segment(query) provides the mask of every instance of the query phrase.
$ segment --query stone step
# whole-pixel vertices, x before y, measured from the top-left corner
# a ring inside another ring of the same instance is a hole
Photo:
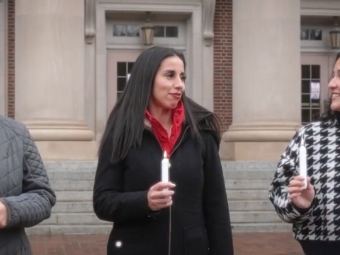
[[[50,181],[51,187],[52,187],[54,191],[92,191],[93,189],[94,184],[94,180],[81,180],[83,181],[77,180],[69,181],[63,180],[63,181],[51,179]]]
[[[292,232],[292,225],[284,222],[280,222],[282,223],[242,223],[232,224],[232,230],[234,233],[253,232]]]
[[[64,202],[79,202],[88,201],[92,201],[93,192],[91,191],[81,191],[83,192],[75,191],[56,191],[57,201],[57,203]]]
[[[256,179],[257,180],[261,179],[266,180],[272,180],[275,172],[277,163],[275,162],[253,162],[231,161],[221,161],[222,165],[224,174],[226,180],[237,180],[241,179],[252,180]],[[80,161],[78,162],[45,162],[45,166],[47,170],[49,176],[51,180],[94,180],[95,173],[97,165],[97,162],[86,162]]]
[[[226,180],[225,183],[226,189],[229,190],[268,190],[271,183],[271,181],[267,180]]]
[[[46,235],[69,234],[107,234],[107,235],[111,232],[112,228],[112,224],[108,224],[106,225],[69,225],[71,226],[63,225],[40,225],[30,228],[26,229],[27,235]],[[247,232],[291,232],[291,224],[284,223],[238,223],[236,224],[232,223],[232,230],[234,233]]]
[[[48,172],[53,171],[69,171],[67,172],[77,171],[75,172],[82,170],[82,171],[86,171],[90,170],[91,171],[95,171],[97,166],[97,161],[57,161],[59,162],[53,161],[44,161],[44,163],[45,167]]]
[[[225,170],[239,171],[248,170],[274,170],[277,166],[277,162],[257,161],[221,161],[222,168]],[[58,162],[52,161],[44,161],[45,168],[49,171],[57,171],[64,170],[68,171],[89,170],[95,170],[97,166],[97,161],[62,161]]]
[[[236,200],[267,200],[268,198],[268,190],[227,190],[227,194],[228,198],[229,201]],[[58,202],[75,202],[88,201],[92,201],[93,192],[91,191],[56,191],[56,194]]]
[[[96,215],[95,215],[93,211],[92,213],[52,213],[50,218],[42,222],[41,225],[105,225],[109,223],[98,219]]]
[[[269,223],[282,222],[282,221],[278,216],[275,211],[259,211],[255,212],[235,211],[231,211],[230,214],[230,218],[232,223]]]
[[[53,212],[50,218],[42,222],[40,225],[106,225],[110,223],[98,219],[94,213],[95,212],[85,213],[57,213]],[[282,220],[277,216],[276,212],[272,210],[273,211],[257,211],[253,212],[249,211],[231,211],[230,213],[231,223],[265,223],[282,222]]]
[[[79,169],[81,170],[75,170],[71,171],[65,170],[47,170],[48,176],[51,182],[54,181],[62,181],[66,180],[71,181],[80,181],[80,180],[84,181],[88,180],[89,181],[94,181],[95,177],[95,170],[83,170]]]
[[[67,181],[65,180],[61,181],[62,180],[56,180],[51,178],[50,182],[52,187],[55,191],[92,191],[93,189],[94,184],[94,180],[79,180]],[[268,190],[270,185],[270,181],[266,180],[226,180],[225,182],[226,190]]]
[[[52,235],[73,234],[109,234],[112,228],[112,224],[108,224],[106,225],[38,225],[31,228],[26,229],[27,234],[30,235]]]
[[[221,161],[221,163],[223,170],[230,171],[256,171],[260,170],[275,171],[275,170],[277,166],[277,162],[256,161],[255,161]]]
[[[52,213],[93,213],[93,205],[92,201],[72,202],[60,202],[58,201],[54,207],[52,209]]]
[[[227,193],[228,201],[237,200],[248,200],[246,201],[253,200],[268,200],[268,190],[227,190]]]
[[[274,211],[274,208],[272,204],[269,200],[248,200],[250,201],[244,200],[239,200],[241,201],[234,200],[230,200],[232,201],[228,201],[229,209],[231,211]]]
[[[248,200],[250,201],[244,200],[232,200],[228,202],[230,211],[273,211],[274,209],[273,205],[272,204],[269,200]],[[93,211],[93,206],[92,201],[68,202],[61,202],[57,201],[59,202],[52,208],[52,212],[55,213],[92,213]]]

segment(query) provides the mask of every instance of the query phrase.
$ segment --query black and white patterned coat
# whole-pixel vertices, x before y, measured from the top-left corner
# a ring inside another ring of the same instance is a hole
[[[296,240],[302,240],[333,241],[340,240],[340,137],[340,124],[336,121],[330,121],[326,122],[313,122],[301,128],[295,135],[279,161],[277,170],[269,190],[269,197],[275,208],[280,218],[285,221],[293,224],[293,230]],[[315,198],[312,205],[309,209],[302,210],[294,206],[288,195],[288,186],[289,182],[294,176],[299,175],[299,147],[302,139],[304,139],[307,152],[307,171],[315,190]]]
[[[0,255],[31,255],[30,245],[25,233],[24,228],[33,226],[50,217],[52,207],[56,202],[56,197],[49,184],[49,180],[41,158],[34,142],[28,131],[24,125],[16,121],[0,115],[0,201],[6,206],[8,214],[8,220],[7,227],[0,230]]]

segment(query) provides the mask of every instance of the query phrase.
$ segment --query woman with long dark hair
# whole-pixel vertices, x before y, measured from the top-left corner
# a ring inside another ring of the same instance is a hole
[[[130,255],[140,254],[151,255],[233,255],[233,247],[229,212],[221,164],[218,153],[220,134],[217,116],[207,110],[185,96],[185,59],[181,53],[173,49],[158,47],[153,47],[143,52],[135,62],[125,89],[111,112],[100,144],[98,165],[95,179],[93,201],[95,214],[101,219],[115,223],[108,240],[107,255]],[[161,181],[161,162],[165,155],[170,162],[169,175],[170,182]]]
[[[272,183],[270,187],[269,197],[281,219],[289,223],[293,223],[293,231],[295,237],[301,245],[305,255],[336,255],[340,254],[340,157],[340,54],[338,54],[328,86],[331,95],[329,108],[319,121],[312,122],[304,126],[298,131],[281,157]],[[304,177],[301,173],[302,168],[307,168],[307,177]],[[306,167],[301,166],[302,160],[306,163]],[[303,154],[307,155],[301,158],[301,162],[299,157]]]

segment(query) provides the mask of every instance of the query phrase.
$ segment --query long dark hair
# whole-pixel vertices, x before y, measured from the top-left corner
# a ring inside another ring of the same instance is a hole
[[[329,98],[327,104],[327,108],[325,112],[321,115],[320,120],[324,122],[330,121],[334,121],[335,120],[335,116],[334,112],[331,108],[331,98]],[[335,64],[340,58],[340,54],[339,52],[336,56],[336,58],[334,64],[335,66]]]
[[[112,148],[112,159],[119,160],[123,159],[126,155],[131,147],[139,147],[142,141],[142,137],[144,130],[144,122],[145,114],[152,92],[155,76],[163,60],[169,57],[176,56],[182,60],[185,68],[186,66],[184,55],[174,49],[161,47],[153,47],[146,50],[140,54],[133,66],[130,77],[123,92],[117,101],[107,120],[106,127],[100,144],[98,153],[101,154],[104,146],[108,141]],[[200,139],[200,129],[196,120],[205,119],[209,127],[216,131],[217,135],[220,136],[219,122],[217,116],[196,103],[183,94],[182,100],[185,111],[185,120],[191,131],[192,136]]]

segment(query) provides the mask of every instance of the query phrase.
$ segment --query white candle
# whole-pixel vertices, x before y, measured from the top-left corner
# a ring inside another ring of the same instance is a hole
[[[169,182],[169,158],[168,160],[166,152],[164,152],[164,156],[161,162],[161,181],[164,182]]]
[[[306,147],[304,146],[304,142],[303,140],[299,149],[299,168],[300,174],[303,178],[304,176],[304,187],[302,188],[306,189],[307,185],[307,158]]]

